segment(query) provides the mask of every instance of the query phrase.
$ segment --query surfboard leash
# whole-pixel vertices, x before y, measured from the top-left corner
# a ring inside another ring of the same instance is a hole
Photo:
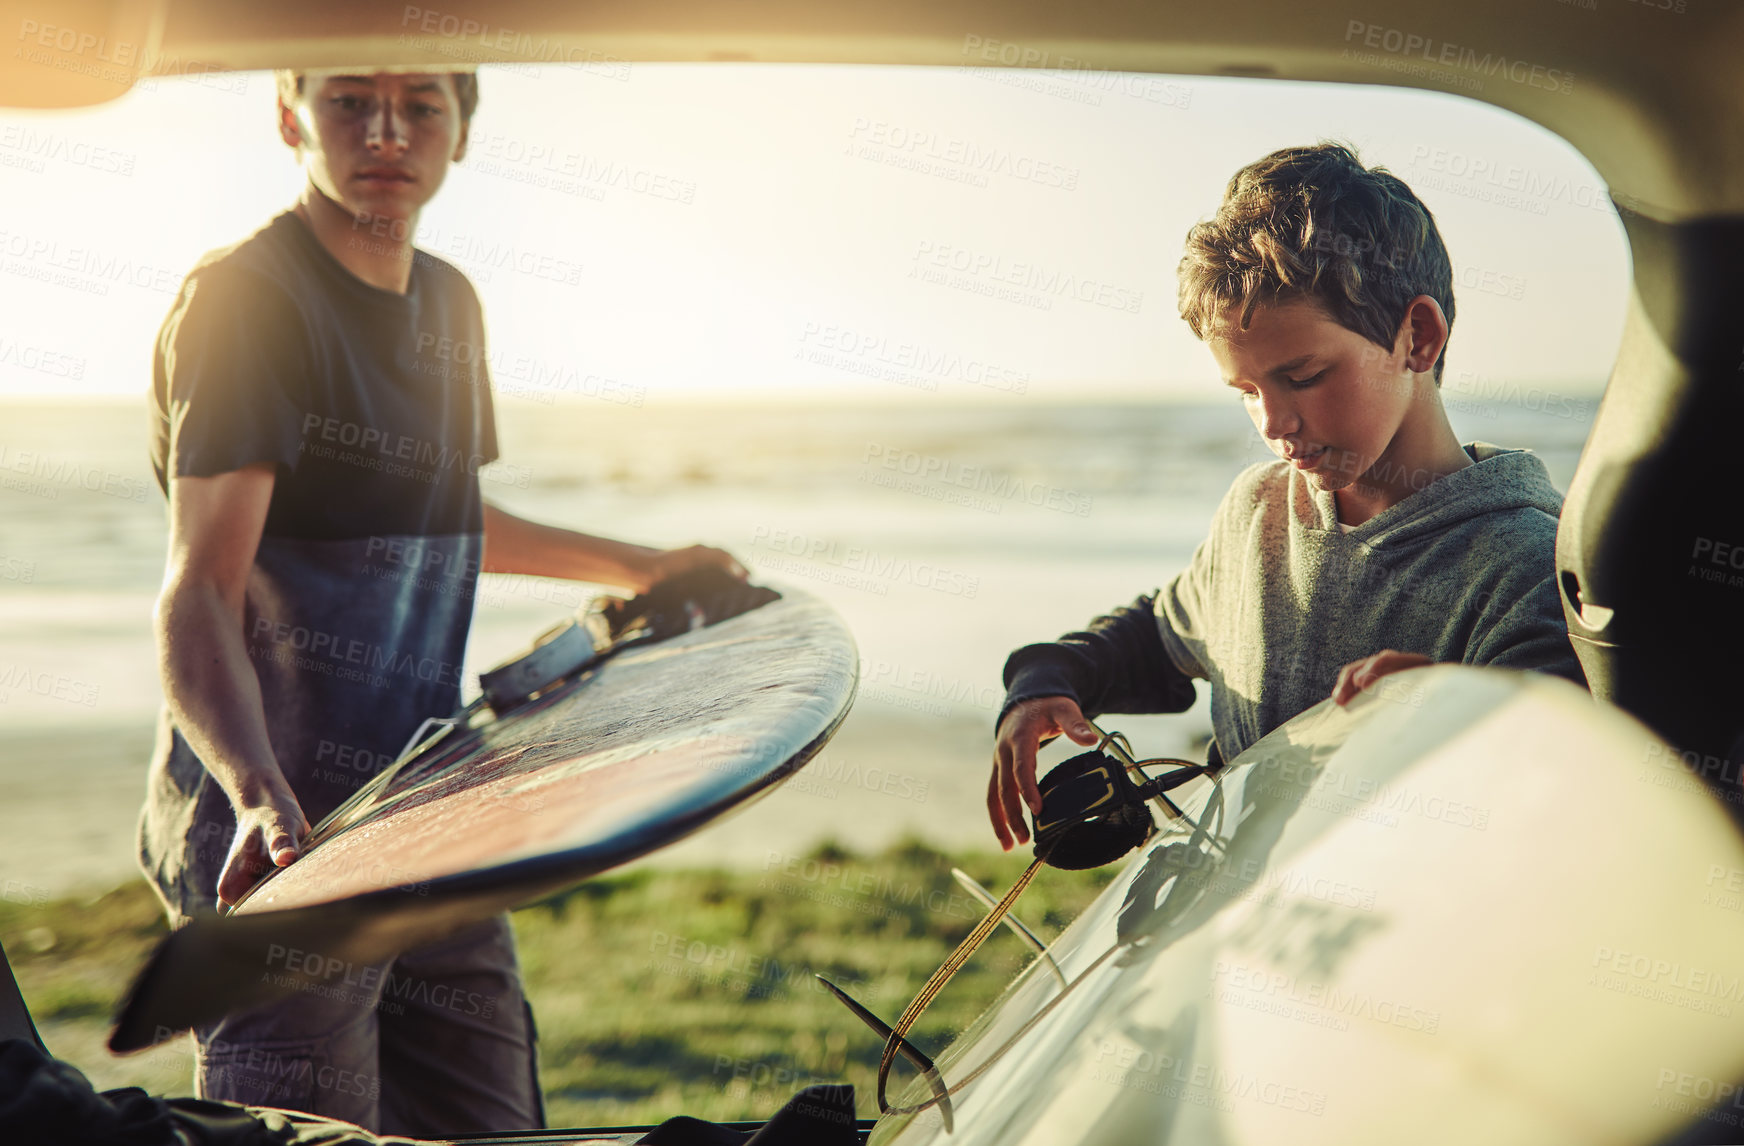
[[[935,1064],[906,1038],[901,1039],[901,1053],[921,1070],[932,1091],[932,1096],[919,1103],[898,1107],[880,1106],[881,1114],[901,1116],[915,1114],[937,1106],[947,1133],[952,1129],[953,1119],[950,1099],[987,1071],[1060,1005],[1069,994],[1119,952],[1123,945],[1117,942],[1100,953],[1071,980],[1066,980],[1056,965],[1052,968],[1060,982],[1060,991],[1041,1006],[1001,1044],[954,1082],[947,1085]],[[893,1030],[819,974],[819,979],[882,1038],[888,1038]],[[1203,844],[1214,844],[1204,824],[1182,815],[1192,829],[1191,841]],[[1211,774],[1219,769],[1212,767],[1203,769],[1203,774]],[[1167,762],[1159,759],[1138,762],[1144,764]],[[1190,762],[1173,761],[1194,768]]]
[[[905,1114],[939,1104],[948,1131],[951,1123],[949,1096],[969,1079],[947,1086],[933,1063],[906,1038],[924,1011],[999,925],[1044,864],[1067,870],[1082,870],[1107,865],[1142,845],[1156,829],[1144,803],[1154,798],[1172,820],[1184,814],[1164,793],[1213,770],[1205,765],[1173,758],[1135,759],[1123,735],[1096,730],[1101,738],[1096,748],[1054,766],[1039,783],[1043,809],[1034,818],[1034,861],[926,982],[893,1027],[888,1027],[830,982],[824,982],[851,1010],[885,1039],[877,1077],[877,1099],[881,1113],[892,1113],[887,1094],[889,1073],[899,1052],[921,1069],[933,1091],[933,1098],[919,1106],[901,1108]],[[1172,770],[1154,780],[1143,771],[1147,765],[1166,765]],[[1074,984],[1064,984],[1061,997]],[[1133,772],[1144,782],[1134,783]]]
[[[888,1037],[881,1057],[877,1079],[877,1098],[881,1112],[888,1110],[887,1089],[888,1076],[897,1053],[907,1034],[930,1003],[989,936],[1009,909],[1021,895],[1044,862],[1044,858],[1037,858],[1031,863],[994,908],[964,939],[952,954],[934,973],[904,1011]]]

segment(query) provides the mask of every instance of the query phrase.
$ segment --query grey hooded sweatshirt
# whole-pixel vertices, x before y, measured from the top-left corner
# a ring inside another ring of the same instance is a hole
[[[1423,654],[1437,661],[1546,671],[1586,685],[1566,631],[1555,575],[1554,550],[1561,499],[1539,458],[1526,451],[1475,443],[1465,447],[1475,464],[1442,477],[1349,531],[1340,530],[1332,493],[1313,491],[1305,476],[1281,461],[1257,464],[1240,474],[1216,511],[1209,534],[1184,570],[1160,592],[1094,620],[1088,630],[1015,651],[1005,664],[1006,710],[1022,700],[1051,695],[1071,696],[1092,717],[1104,712],[1180,712],[1194,702],[1193,677],[1210,681],[1215,752],[1229,760],[1271,730],[1329,696],[1342,666],[1386,648]]]

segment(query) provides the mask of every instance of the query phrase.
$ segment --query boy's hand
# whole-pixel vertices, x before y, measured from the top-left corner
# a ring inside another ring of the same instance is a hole
[[[1006,714],[997,731],[994,762],[988,790],[987,805],[994,831],[1004,851],[1026,843],[1030,834],[1022,812],[1026,804],[1033,814],[1041,811],[1041,799],[1036,779],[1036,752],[1041,740],[1064,734],[1080,745],[1094,746],[1099,739],[1086,720],[1078,704],[1067,696],[1038,697],[1018,703]]]
[[[290,865],[301,853],[300,843],[311,830],[294,796],[286,791],[259,804],[237,809],[237,832],[218,881],[218,900],[221,907],[233,904],[270,869]]]
[[[692,545],[687,547],[651,552],[644,566],[645,583],[640,587],[645,591],[665,579],[697,568],[718,567],[739,580],[746,580],[748,572],[730,553],[720,549],[701,545]]]
[[[1375,684],[1382,676],[1407,669],[1433,664],[1432,658],[1419,654],[1387,649],[1346,665],[1341,669],[1331,696],[1336,705],[1344,706],[1361,691]]]

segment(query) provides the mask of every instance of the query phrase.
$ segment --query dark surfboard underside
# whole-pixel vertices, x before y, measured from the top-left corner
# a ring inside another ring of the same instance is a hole
[[[662,848],[768,792],[820,751],[849,711],[857,681],[858,656],[851,634],[832,609],[804,593],[784,589],[784,598],[721,623],[619,654],[500,716],[480,711],[372,794],[365,813],[260,884],[228,917],[199,919],[166,938],[132,987],[110,1041],[116,1051],[138,1050],[194,1026],[315,984],[302,973],[285,973],[285,950],[320,954],[320,965],[369,965]]]

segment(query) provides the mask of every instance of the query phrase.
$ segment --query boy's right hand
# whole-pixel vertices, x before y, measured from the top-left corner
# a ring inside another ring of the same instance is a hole
[[[987,800],[990,819],[1003,851],[1028,842],[1029,832],[1023,813],[1026,804],[1033,815],[1041,811],[1041,798],[1036,779],[1036,753],[1041,741],[1063,734],[1082,746],[1093,747],[1099,740],[1075,700],[1064,696],[1037,697],[1018,703],[1007,712],[996,733],[995,753]]]
[[[288,865],[299,856],[303,839],[311,830],[294,795],[287,791],[254,805],[236,809],[237,831],[218,881],[218,899],[220,908],[236,903],[269,869]]]

